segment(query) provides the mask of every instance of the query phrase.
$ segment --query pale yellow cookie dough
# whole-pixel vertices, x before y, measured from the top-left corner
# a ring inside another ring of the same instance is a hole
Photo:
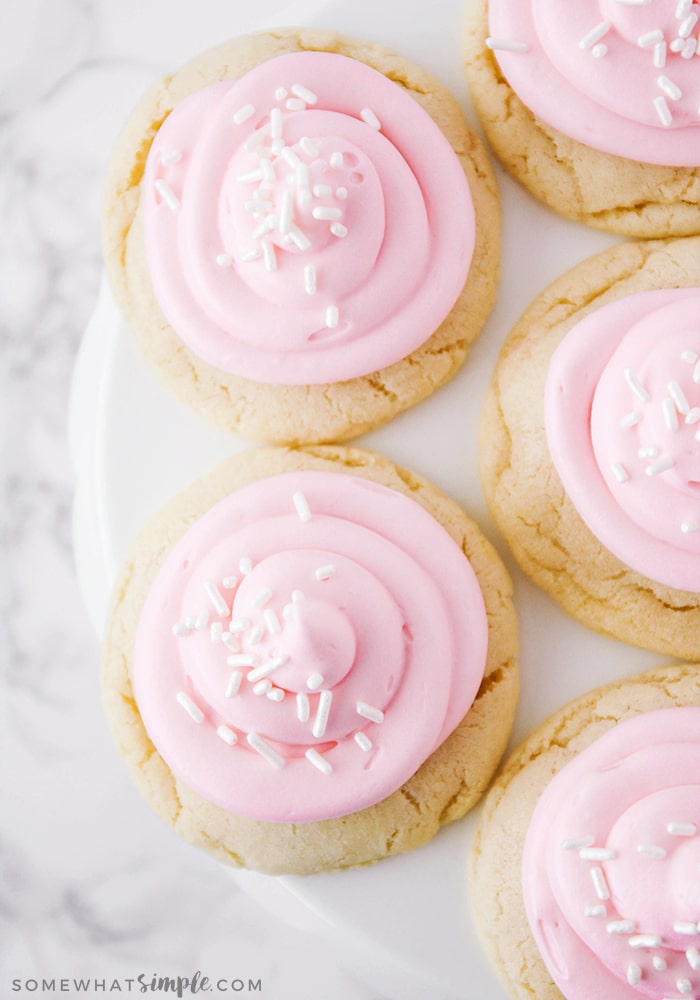
[[[162,381],[197,412],[222,427],[256,440],[289,444],[344,440],[368,431],[427,396],[456,373],[491,310],[496,292],[500,246],[500,209],[494,176],[481,141],[467,128],[457,102],[435,79],[397,54],[381,46],[317,29],[297,28],[241,37],[204,53],[156,85],[132,115],[117,144],[106,181],[103,216],[103,242],[107,273],[113,293],[137,339],[144,357]],[[476,214],[476,243],[470,272],[462,293],[446,319],[419,349],[391,366],[361,378],[335,384],[284,386],[260,383],[223,372],[201,361],[181,340],[165,320],[155,300],[145,258],[140,186],[150,145],[158,129],[173,108],[188,95],[209,83],[240,77],[259,64],[287,52],[319,50],[343,54],[370,65],[400,86],[434,119],[456,151],[468,179]]]
[[[469,862],[470,887],[480,939],[491,963],[511,996],[520,1000],[563,1000],[562,994],[552,981],[531,934],[524,907],[521,884],[522,851],[526,833],[537,800],[553,776],[578,754],[617,723],[639,713],[678,706],[700,706],[700,668],[697,664],[665,667],[599,688],[567,705],[544,723],[512,754],[485,799]]]
[[[592,310],[629,294],[646,290],[700,286],[700,236],[677,241],[624,244],[583,262],[544,291],[524,314],[504,343],[482,412],[479,436],[480,473],[489,506],[523,571],[548,592],[571,614],[588,627],[635,645],[684,658],[700,660],[700,595],[661,585],[626,567],[596,539],[573,507],[552,464],[545,436],[543,394],[550,357],[569,329]]]
[[[462,510],[419,476],[399,468],[381,456],[354,448],[322,446],[297,450],[277,448],[257,449],[227,460],[178,496],[150,523],[137,540],[115,586],[103,642],[103,684],[105,708],[117,744],[134,781],[154,810],[186,840],[209,851],[221,862],[274,874],[305,874],[366,864],[416,847],[430,840],[442,825],[460,818],[482,796],[505,748],[512,724],[518,689],[516,618],[511,598],[511,582],[496,552]],[[232,814],[207,802],[175,778],[147,737],[133,696],[130,674],[136,628],[151,581],[174,544],[200,516],[223,497],[257,479],[297,469],[329,470],[374,480],[408,496],[428,510],[443,525],[468,558],[479,580],[487,612],[489,645],[485,675],[476,699],[462,722],[404,786],[379,804],[339,819],[297,825],[259,821]]]
[[[629,236],[648,238],[689,236],[700,232],[700,167],[669,167],[644,163],[600,152],[570,138],[538,119],[521,101],[504,78],[493,53],[484,44],[488,34],[488,0],[466,0],[465,56],[467,76],[474,105],[491,146],[504,165],[532,194],[558,212],[594,227]]]

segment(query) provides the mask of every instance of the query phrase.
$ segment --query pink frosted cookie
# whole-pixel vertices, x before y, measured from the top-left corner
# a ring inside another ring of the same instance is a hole
[[[223,464],[172,503],[139,539],[116,594],[105,638],[104,679],[108,712],[118,743],[147,799],[182,835],[226,860],[267,872],[308,872],[362,864],[415,846],[429,839],[443,823],[461,816],[482,793],[505,746],[516,699],[515,626],[507,577],[495,554],[461,511],[426,483],[370,453],[329,448],[313,452],[258,450]]]
[[[584,262],[545,291],[527,311],[505,342],[482,415],[480,463],[488,503],[523,570],[584,624],[633,644],[688,658],[700,657],[700,328],[700,237],[672,242],[623,245]]]
[[[508,169],[534,194],[559,212],[600,228],[642,237],[691,235],[700,231],[700,84],[697,71],[700,30],[700,5],[694,0],[587,0],[573,4],[556,0],[481,0],[469,5],[467,39],[467,69],[474,101],[491,144]]]
[[[595,691],[569,705],[543,724],[513,755],[486,800],[471,863],[472,889],[483,942],[512,997],[545,1000],[657,1000],[700,996],[699,858],[700,850],[700,670],[697,666],[666,667]]]
[[[240,38],[202,55],[155,87],[130,119],[115,152],[107,181],[104,220],[105,256],[112,289],[147,358],[165,381],[197,410],[227,428],[258,439],[290,442],[341,439],[363,432],[424,397],[454,373],[489,312],[495,292],[498,251],[498,205],[495,185],[482,147],[466,127],[454,99],[431,78],[389,51],[330,33],[296,30]]]

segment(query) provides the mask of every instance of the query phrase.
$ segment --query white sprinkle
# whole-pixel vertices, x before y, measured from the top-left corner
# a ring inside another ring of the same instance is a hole
[[[279,232],[284,235],[288,234],[293,220],[294,193],[291,189],[287,188],[282,195],[278,226]]]
[[[285,145],[284,139],[281,137],[277,137],[272,140],[271,145],[271,150],[272,154],[276,156],[284,149]]]
[[[305,102],[305,103],[313,105],[317,103],[318,99],[317,95],[312,91],[306,87],[300,84],[293,84],[290,91]]]
[[[274,92],[275,99],[279,101],[284,100],[288,95],[288,90],[283,86],[279,86]]]
[[[237,743],[237,734],[227,726],[222,724],[216,730],[217,734],[223,741],[229,745],[233,745]]]
[[[657,78],[657,85],[671,100],[676,101],[680,100],[682,96],[682,91],[678,86],[665,75],[662,75]]]
[[[354,739],[359,748],[364,752],[368,752],[372,748],[373,744],[371,740],[362,732],[358,732],[354,734]]]
[[[641,980],[642,976],[641,968],[635,964],[630,964],[627,968],[627,980],[629,985],[634,986],[638,985]]]
[[[300,722],[307,722],[309,717],[309,698],[304,692],[296,694],[297,717]]]
[[[246,737],[248,744],[265,759],[268,763],[277,768],[283,768],[285,765],[285,759],[260,736],[256,732],[251,732]]]
[[[662,406],[664,421],[668,430],[675,431],[679,428],[678,416],[678,412],[673,400],[667,397],[662,400]]]
[[[185,692],[179,691],[176,696],[176,699],[179,704],[196,723],[201,724],[204,719],[204,714],[200,708],[195,704]]]
[[[313,209],[312,214],[313,218],[319,220],[334,221],[342,218],[342,210],[338,208],[330,206],[318,206]]]
[[[336,328],[338,326],[339,318],[339,312],[338,307],[334,305],[329,305],[326,310],[326,327],[332,329]]]
[[[196,616],[187,616],[184,621],[185,627],[190,631],[194,629],[196,625]]]
[[[695,947],[691,947],[686,950],[686,958],[691,968],[695,971],[700,970],[700,951]]]
[[[599,43],[593,47],[591,51],[591,55],[595,58],[601,58],[608,54],[608,47],[603,43]]]
[[[631,368],[625,368],[624,375],[626,382],[636,397],[643,402],[648,402],[650,398],[648,393],[641,384],[636,375]]]
[[[675,15],[676,19],[681,20],[687,16],[691,9],[693,0],[679,0],[676,8]]]
[[[329,761],[328,761],[313,748],[306,749],[305,755],[306,759],[325,775],[331,774],[333,769]]]
[[[656,29],[639,36],[637,42],[638,46],[644,48],[650,47],[664,40],[664,34],[660,29]]]
[[[270,700],[274,702],[279,703],[283,701],[285,697],[285,691],[280,688],[272,687],[270,691],[268,691],[266,697]]]
[[[307,687],[309,690],[314,691],[321,687],[325,680],[324,676],[319,673],[314,673],[307,678]]]
[[[299,140],[299,146],[304,154],[311,158],[317,157],[319,152],[319,147],[310,138],[305,136]]]
[[[291,147],[285,146],[281,152],[282,157],[288,165],[296,170],[297,167],[301,165],[300,159]]]
[[[603,905],[597,905],[592,907],[586,907],[584,911],[584,915],[589,918],[601,918],[607,916],[607,908]]]
[[[672,115],[665,98],[662,96],[658,96],[653,100],[653,104],[658,115],[660,122],[664,127],[668,127],[672,121]]]
[[[657,971],[665,971],[667,967],[667,963],[665,959],[664,959],[659,956],[654,956],[652,959],[652,963],[654,967]]]
[[[267,604],[272,597],[272,591],[268,588],[264,588],[254,599],[252,603],[255,608],[260,608]]]
[[[313,188],[313,192],[314,196],[319,197],[329,197],[332,195],[333,191],[330,185],[320,184],[316,184]]]
[[[340,186],[335,191],[335,195],[339,200],[343,200],[347,199],[348,195],[347,188]]]
[[[633,948],[659,948],[662,944],[662,940],[660,936],[649,934],[642,934],[634,936],[629,939],[628,944]]]
[[[592,860],[599,861],[612,860],[617,857],[617,852],[609,848],[591,847],[583,847],[579,853],[579,857],[584,860]]]
[[[676,982],[676,986],[678,990],[681,994],[686,995],[690,993],[692,989],[692,985],[690,981],[686,978],[679,978]]]
[[[639,853],[652,858],[662,859],[666,857],[666,851],[663,847],[656,845],[643,843],[637,845],[637,851]]]
[[[236,111],[233,116],[233,122],[236,124],[241,124],[250,118],[254,114],[255,110],[254,106],[251,104],[246,104]]]
[[[270,634],[275,635],[281,635],[282,627],[277,614],[275,610],[271,608],[267,608],[264,612],[264,617],[265,623]]]
[[[230,615],[230,609],[220,592],[215,582],[211,580],[207,580],[204,585],[205,590],[219,616],[224,617]]]
[[[686,397],[677,381],[670,381],[667,385],[667,389],[677,408],[681,414],[687,415],[690,411],[690,407]]]
[[[265,138],[265,134],[263,130],[259,130],[252,133],[246,140],[243,147],[248,151],[252,151],[263,142]]]
[[[270,214],[254,229],[251,235],[254,240],[260,239],[270,232],[275,229],[278,223],[278,219],[276,215]]]
[[[360,112],[360,117],[364,122],[377,131],[381,129],[381,124],[378,118],[372,109],[368,108],[363,108]]]
[[[610,934],[632,934],[636,929],[636,925],[634,921],[630,920],[622,920],[618,921],[612,921],[606,925],[606,931]]]
[[[163,201],[172,212],[178,212],[181,206],[180,201],[165,180],[159,178],[155,182],[155,189],[161,197]]]
[[[311,243],[307,236],[295,225],[292,225],[289,230],[289,234],[292,240],[299,250],[303,251],[308,249],[311,245]]]
[[[609,32],[611,25],[609,21],[601,21],[585,35],[579,41],[579,48],[586,49],[591,47]]]
[[[499,50],[508,51],[516,53],[526,53],[528,50],[528,46],[526,43],[504,39],[500,39],[489,37],[486,40],[486,46],[492,50]]]
[[[222,631],[221,640],[230,652],[235,653],[240,652],[240,644],[238,635],[233,635],[227,631]]]
[[[288,657],[283,654],[266,661],[248,674],[247,679],[249,682],[254,683],[263,678],[270,675],[276,670],[285,665],[288,661]]]
[[[605,900],[610,898],[610,892],[603,870],[599,867],[595,867],[590,870],[590,873],[596,893],[599,899]]]
[[[591,846],[594,842],[594,838],[591,834],[577,838],[570,839],[563,841],[560,845],[561,849],[566,850],[576,850],[582,848]]]
[[[297,491],[293,495],[292,499],[299,518],[302,522],[308,522],[311,518],[311,511],[307,500],[305,496],[301,491]]]
[[[676,36],[670,43],[669,47],[671,52],[678,53],[682,52],[685,45],[684,40]]]
[[[674,466],[675,462],[672,456],[663,456],[646,467],[646,474],[650,477],[654,477],[666,471]]]
[[[613,463],[610,468],[616,480],[621,484],[627,482],[630,478],[629,474],[625,468],[621,463]]]
[[[294,616],[294,606],[291,602],[283,606],[283,610],[282,614],[285,621],[290,621]]]
[[[339,151],[334,151],[329,158],[329,164],[331,168],[335,169],[339,169],[343,167],[344,163],[343,153]]]
[[[282,138],[283,124],[283,118],[281,109],[277,108],[273,108],[270,113],[270,133],[273,140]]]
[[[695,37],[691,37],[686,39],[680,54],[683,59],[689,59],[693,57],[698,50],[698,41]]]
[[[648,447],[643,447],[638,450],[638,457],[643,459],[646,458],[654,458],[658,455],[659,451],[656,446],[646,446]]]
[[[191,630],[184,622],[179,622],[172,626],[172,634],[178,638],[188,636]]]
[[[230,575],[223,578],[222,582],[223,588],[230,590],[235,588],[237,583],[237,579],[234,575]]]
[[[638,424],[642,420],[642,415],[637,411],[631,411],[622,418],[619,425],[624,428],[629,428]]]
[[[693,351],[688,350],[682,352],[680,356],[683,361],[690,364],[694,364],[698,361],[698,357],[697,353]]]
[[[314,265],[306,265],[304,268],[304,284],[306,293],[310,295],[315,295],[317,290],[316,277],[316,269]]]
[[[333,695],[330,690],[325,690],[320,693],[316,715],[312,728],[312,733],[314,737],[318,739],[323,737],[325,733],[329,716]]]
[[[255,645],[259,644],[265,633],[263,626],[257,625],[249,633],[246,640],[248,645]]]
[[[697,827],[694,823],[674,822],[670,822],[667,826],[667,831],[671,836],[694,837],[697,831]]]
[[[681,23],[678,27],[678,36],[685,39],[690,35],[698,21],[698,15],[695,13],[690,13]]]
[[[221,641],[222,636],[223,632],[223,623],[220,621],[216,621],[211,624],[210,629],[210,638],[212,642],[216,642]]]
[[[315,575],[316,580],[321,581],[326,581],[335,575],[336,571],[335,566],[330,564],[316,568]]]
[[[207,629],[209,625],[209,613],[203,610],[197,617],[195,624],[195,628],[200,631],[203,631]]]
[[[182,157],[181,151],[177,149],[173,149],[165,153],[161,154],[161,163],[166,166],[180,161]]]
[[[262,255],[262,252],[259,248],[255,248],[245,252],[242,256],[241,260],[246,263],[259,259]]]
[[[239,618],[237,619],[232,619],[229,625],[230,632],[235,633],[244,631],[250,627],[250,620],[247,618]]]
[[[700,360],[695,364],[693,374],[693,382],[697,384],[700,383]]]
[[[259,660],[255,654],[247,653],[238,653],[227,657],[227,665],[235,667],[254,667],[258,664]]]
[[[236,176],[236,181],[243,184],[256,183],[263,180],[263,174],[261,169],[257,168],[243,173]]]
[[[294,589],[291,594],[291,598],[294,603],[298,603],[305,600],[303,591],[298,589]]]
[[[293,111],[302,111],[306,109],[306,104],[303,100],[296,98],[289,98],[286,102],[286,109]]]
[[[673,927],[674,932],[680,935],[694,936],[699,933],[698,925],[692,922],[686,921],[677,921],[679,922],[674,922]]]
[[[272,683],[267,677],[255,683],[253,687],[253,693],[257,696],[266,695],[272,688]]]
[[[357,714],[370,721],[378,724],[384,722],[384,712],[381,710],[362,701],[358,701],[356,704],[356,710]]]
[[[342,238],[346,236],[348,232],[347,226],[337,222],[331,223],[330,230],[331,234],[339,238]]]
[[[700,530],[700,522],[694,520],[689,521],[681,523],[681,532],[685,534],[695,533]]]
[[[665,68],[667,55],[667,45],[665,41],[657,43],[654,47],[653,58],[653,64],[656,69],[661,69]]]

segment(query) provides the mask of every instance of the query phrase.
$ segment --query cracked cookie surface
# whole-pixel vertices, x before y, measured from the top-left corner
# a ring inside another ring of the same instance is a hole
[[[137,108],[118,141],[106,181],[103,216],[103,244],[108,277],[115,298],[136,337],[143,356],[161,380],[195,411],[222,427],[256,440],[291,444],[344,440],[370,430],[426,397],[455,374],[491,310],[496,292],[500,246],[500,212],[496,183],[482,143],[466,126],[457,102],[437,81],[402,57],[381,46],[316,29],[287,29],[235,39],[203,54],[157,84]],[[143,181],[146,159],[158,129],[180,101],[207,84],[239,78],[260,64],[281,55],[304,51],[320,51],[341,54],[365,63],[395,82],[430,115],[452,146],[468,180],[476,216],[476,243],[467,281],[450,313],[426,342],[403,359],[369,375],[345,381],[314,385],[272,385],[224,372],[203,361],[178,337],[158,307],[149,277],[143,239]]]
[[[558,601],[563,608],[588,627],[631,644],[688,659],[700,658],[700,595],[660,584],[627,567],[601,544],[586,525],[567,496],[552,463],[545,434],[543,396],[548,367],[553,352],[574,324],[597,308],[639,291],[700,286],[700,237],[681,240],[625,244],[587,260],[554,283],[536,299],[510,333],[502,349],[485,402],[480,425],[480,469],[487,500],[496,521],[524,572]]]
[[[466,72],[474,105],[493,150],[511,174],[536,197],[561,214],[597,228],[629,236],[649,238],[690,236],[700,231],[700,167],[675,167],[644,163],[605,153],[577,142],[541,121],[525,106],[506,81],[491,50],[485,45],[488,32],[488,0],[475,0],[467,5],[465,39]]]
[[[103,646],[103,688],[106,711],[115,740],[137,787],[158,815],[188,841],[212,853],[220,862],[275,874],[301,874],[354,867],[418,847],[432,838],[442,825],[462,817],[483,794],[505,748],[512,723],[518,693],[517,631],[510,580],[496,552],[460,508],[420,477],[371,452],[337,446],[319,446],[300,449],[257,449],[223,462],[173,500],[146,528],[135,544],[115,586]],[[376,805],[340,818],[298,824],[261,821],[233,814],[204,800],[173,774],[148,738],[133,695],[131,667],[136,628],[151,583],[170,550],[194,522],[223,497],[261,478],[302,469],[339,472],[372,480],[405,495],[424,507],[447,531],[471,563],[482,592],[488,620],[488,651],[484,676],[475,701],[459,725],[401,788]]]

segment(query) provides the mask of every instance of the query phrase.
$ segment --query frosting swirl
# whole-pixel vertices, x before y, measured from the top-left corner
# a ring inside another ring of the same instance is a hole
[[[285,54],[262,64],[238,80],[213,84],[184,99],[165,120],[152,143],[145,174],[145,240],[148,265],[157,301],[173,329],[196,354],[219,369],[262,382],[284,384],[318,384],[355,378],[396,362],[423,344],[446,317],[464,286],[475,245],[474,210],[466,178],[452,147],[428,114],[395,83],[362,62],[322,51]]]
[[[272,821],[303,822],[348,814],[385,798],[411,776],[463,718],[477,693],[485,665],[487,626],[481,591],[471,566],[445,529],[414,501],[374,482],[341,474],[306,471],[261,480],[224,499],[199,520],[174,547],[150,589],[138,626],[133,668],[135,696],[149,737],[175,774],[206,799],[232,812]]]
[[[523,887],[528,920],[547,968],[568,1000],[632,1000],[636,998],[700,997],[700,708],[690,706],[645,713],[621,723],[583,751],[554,777],[537,803],[526,838],[523,860]]]
[[[624,563],[655,581],[684,590],[700,593],[700,330],[698,289],[669,289],[634,294],[600,308],[579,322],[567,335],[551,359],[545,391],[545,426],[552,461],[575,508],[599,540]]]
[[[602,151],[645,162],[677,166],[696,166],[700,160],[700,86],[697,69],[700,4],[692,0],[581,0],[574,4],[561,0],[524,0],[517,4],[503,0],[489,0],[489,44],[512,89],[535,115],[571,138]]]

